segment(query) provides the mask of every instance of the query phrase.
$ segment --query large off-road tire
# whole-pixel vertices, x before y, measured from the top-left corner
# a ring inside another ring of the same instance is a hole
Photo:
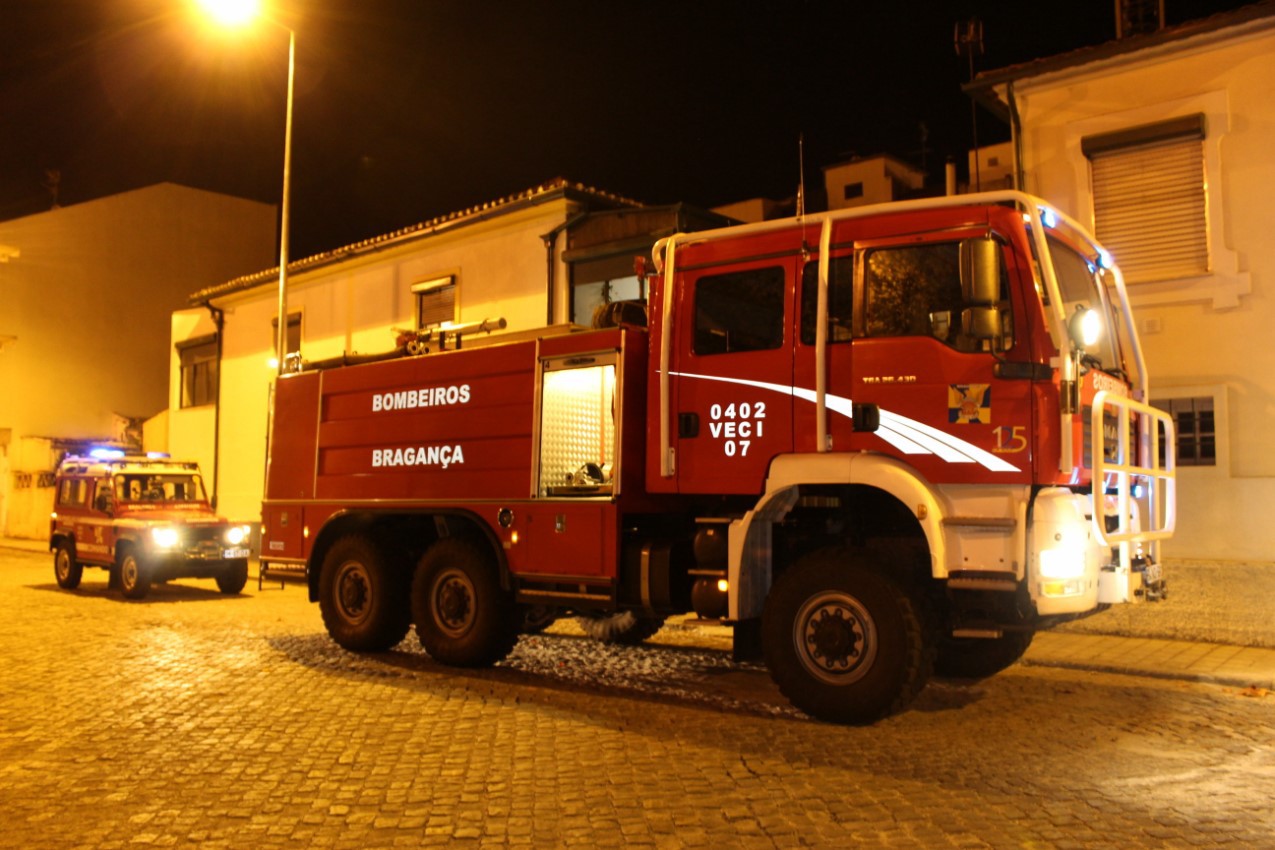
[[[55,552],[54,562],[55,576],[58,586],[64,589],[72,590],[78,587],[81,582],[83,570],[83,566],[77,562],[74,543],[68,540],[60,542]]]
[[[130,599],[141,599],[147,595],[152,581],[148,565],[131,550],[127,550],[121,557],[118,564],[119,586],[124,596]]]
[[[1028,632],[1007,632],[1002,637],[993,639],[945,637],[939,641],[934,673],[946,677],[980,679],[989,677],[1007,668],[1019,660],[1030,646],[1035,633]]]
[[[496,565],[490,554],[475,544],[460,538],[444,538],[431,545],[418,562],[412,585],[412,613],[421,646],[436,660],[445,664],[464,667],[488,666],[506,657],[516,642],[524,618],[514,604],[512,595],[501,587]]]
[[[237,559],[226,564],[221,573],[216,576],[216,581],[219,591],[224,594],[231,595],[240,593],[246,585],[248,577],[248,563],[246,559]]]
[[[924,616],[917,602],[899,583],[874,569],[868,554],[838,547],[815,552],[802,558],[778,578],[768,596],[763,615],[763,649],[766,663],[781,692],[797,707],[819,719],[842,723],[870,723],[906,707],[925,685],[933,666],[934,649],[926,637]]]
[[[654,636],[664,625],[664,618],[656,617],[639,617],[629,610],[617,613],[598,617],[582,616],[577,618],[578,623],[587,636],[601,642],[624,645],[637,645]]]
[[[319,601],[322,618],[329,635],[342,647],[356,651],[382,651],[398,645],[410,629],[410,610],[406,599],[410,578],[402,565],[396,564],[383,548],[364,535],[350,534],[337,540],[324,558],[319,581]]]

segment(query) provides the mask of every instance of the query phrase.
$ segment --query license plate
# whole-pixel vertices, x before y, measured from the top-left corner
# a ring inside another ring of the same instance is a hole
[[[250,554],[250,550],[246,548],[223,549],[223,559],[229,560],[232,559],[241,559],[248,558]]]

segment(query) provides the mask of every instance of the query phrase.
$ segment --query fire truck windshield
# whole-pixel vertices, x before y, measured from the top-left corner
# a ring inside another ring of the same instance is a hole
[[[119,501],[129,503],[181,503],[197,504],[205,501],[201,479],[199,475],[188,473],[163,473],[140,472],[115,474],[114,479],[115,490]]]
[[[1119,325],[1113,319],[1110,300],[1101,282],[1097,266],[1061,240],[1050,237],[1049,250],[1062,296],[1066,315],[1071,316],[1078,311],[1092,311],[1099,325],[1095,340],[1082,348],[1084,363],[1110,373],[1123,373],[1118,341]]]

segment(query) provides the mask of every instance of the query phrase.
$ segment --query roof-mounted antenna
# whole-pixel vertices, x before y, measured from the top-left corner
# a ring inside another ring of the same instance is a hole
[[[796,199],[796,216],[799,221],[804,218],[805,212],[804,169],[804,134],[799,133],[798,141],[799,169],[799,178]]]

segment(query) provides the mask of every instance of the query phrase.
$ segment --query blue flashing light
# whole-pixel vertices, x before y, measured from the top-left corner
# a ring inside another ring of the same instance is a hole
[[[1050,229],[1056,228],[1058,224],[1058,219],[1057,215],[1052,209],[1045,207],[1041,207],[1040,210],[1042,222],[1044,226]]]
[[[1098,258],[1097,258],[1099,266],[1104,269],[1111,269],[1113,266],[1113,262],[1109,253],[1105,249],[1099,251]]]
[[[168,459],[172,456],[168,452],[148,451],[145,456],[150,459]]]
[[[89,451],[89,456],[98,460],[123,458],[125,454],[124,450],[98,447]]]

